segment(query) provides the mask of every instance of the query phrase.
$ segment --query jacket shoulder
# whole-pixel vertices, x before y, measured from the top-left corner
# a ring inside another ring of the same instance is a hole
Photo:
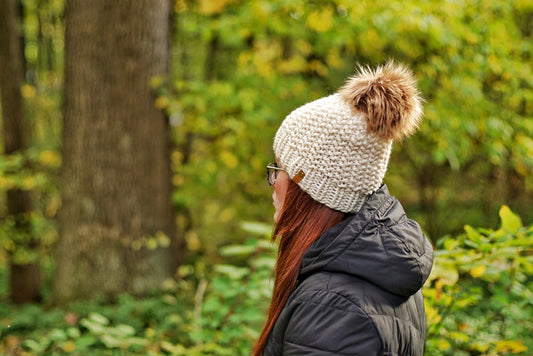
[[[299,355],[303,354],[322,355],[375,355],[381,348],[381,342],[376,328],[372,320],[359,304],[340,290],[330,288],[330,284],[335,275],[328,273],[318,273],[305,280],[293,294],[280,315],[271,336],[271,342],[279,345],[285,355]]]
[[[320,272],[310,276],[302,282],[290,298],[278,319],[270,338],[268,349],[277,351],[265,352],[265,355],[277,354],[290,355],[308,354],[313,355],[377,355],[386,354],[411,355],[422,355],[425,335],[425,319],[421,292],[409,297],[402,297],[386,292],[369,282],[362,279],[340,273]]]

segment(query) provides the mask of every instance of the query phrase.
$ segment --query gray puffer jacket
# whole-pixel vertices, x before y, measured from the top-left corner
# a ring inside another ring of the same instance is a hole
[[[423,298],[420,290],[430,273],[433,259],[433,248],[416,222],[407,218],[399,201],[388,193],[388,188],[384,185],[370,197],[358,213],[330,229],[310,247],[304,256],[297,286],[277,320],[262,355],[423,355],[426,326]]]

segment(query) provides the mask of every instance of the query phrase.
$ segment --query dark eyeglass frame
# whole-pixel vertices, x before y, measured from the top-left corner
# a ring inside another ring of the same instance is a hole
[[[267,170],[267,177],[268,183],[271,187],[272,186],[274,185],[277,179],[279,171],[286,171],[278,166],[276,162],[271,162],[273,163],[270,163],[266,166]]]

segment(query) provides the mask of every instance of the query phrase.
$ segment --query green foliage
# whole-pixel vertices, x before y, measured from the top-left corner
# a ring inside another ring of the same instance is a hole
[[[264,321],[271,291],[270,277],[277,250],[265,237],[270,233],[270,226],[257,223],[246,223],[241,226],[254,236],[242,244],[227,245],[220,249],[218,264],[210,264],[198,259],[195,265],[185,265],[180,268],[178,279],[165,282],[164,291],[145,298],[135,298],[126,294],[110,303],[103,300],[86,303],[79,302],[58,308],[50,309],[35,305],[16,307],[0,305],[0,353],[52,354],[207,355],[248,355]],[[424,289],[428,327],[426,355],[528,355],[533,349],[533,226],[523,227],[519,217],[505,206],[500,209],[501,227],[496,230],[466,226],[463,234],[441,240],[435,254],[434,269]]]
[[[442,235],[459,233],[466,222],[476,225],[496,226],[496,212],[502,204],[513,202],[513,208],[529,222],[533,217],[531,209],[533,185],[533,81],[531,24],[533,9],[530,1],[471,1],[467,2],[410,0],[381,2],[336,0],[324,2],[298,1],[176,1],[174,66],[169,78],[157,82],[160,95],[157,104],[168,112],[178,147],[173,157],[176,189],[174,200],[183,220],[182,228],[194,230],[190,235],[211,243],[201,247],[210,252],[218,244],[230,243],[225,226],[233,232],[240,219],[266,221],[271,217],[264,210],[270,204],[268,187],[261,187],[264,165],[274,159],[271,147],[276,129],[290,110],[335,90],[354,69],[357,63],[375,65],[392,58],[404,62],[413,69],[425,99],[425,117],[418,134],[395,147],[386,179],[390,187],[434,241]]]
[[[60,148],[61,136],[61,98],[63,51],[63,24],[62,16],[64,0],[23,0],[21,4],[22,13],[21,26],[21,39],[24,38],[25,81],[20,89],[23,100],[25,120],[24,126],[27,130],[25,138],[29,148],[23,152],[17,152],[10,155],[0,153],[0,264],[4,264],[7,257],[11,263],[22,265],[40,260],[49,260],[51,248],[57,237],[55,217],[61,203],[59,193],[57,178],[61,161]],[[23,216],[11,216],[7,214],[6,191],[19,189],[29,192],[33,210]],[[3,132],[0,136],[0,147],[3,147]]]
[[[427,347],[428,355],[469,355],[473,354],[492,355],[523,354],[533,349],[533,338],[531,334],[533,327],[533,226],[523,227],[520,218],[506,206],[500,208],[501,228],[495,230],[465,226],[465,233],[459,236],[446,238],[439,241],[438,249],[435,253],[435,262],[433,270],[424,291],[429,328]]]
[[[439,240],[434,271],[424,290],[429,324],[428,355],[484,355],[532,353],[532,227],[523,227],[520,219],[505,207],[500,210],[502,223],[500,229],[480,229],[464,225],[496,227],[499,206],[512,203],[528,225],[533,217],[533,134],[532,1],[468,1],[311,1],[175,0],[172,72],[166,77],[155,77],[150,83],[156,94],[154,105],[168,114],[174,146],[172,157],[174,194],[179,226],[186,239],[190,264],[180,267],[176,281],[168,281],[163,292],[143,299],[125,295],[112,303],[96,301],[53,308],[0,304],[0,353],[57,354],[171,354],[175,355],[246,354],[260,329],[268,303],[270,270],[276,253],[262,238],[271,231],[264,224],[246,223],[244,232],[239,229],[240,220],[271,221],[271,191],[265,181],[264,164],[273,160],[272,139],[280,122],[293,108],[334,91],[359,63],[374,65],[393,57],[412,67],[425,99],[425,118],[419,133],[394,149],[386,182],[433,239],[446,234],[453,236]],[[50,251],[57,234],[54,221],[60,202],[57,180],[61,142],[61,99],[64,41],[63,0],[24,0],[22,29],[25,41],[26,82],[21,89],[31,134],[30,150],[0,158],[0,281],[6,280],[3,255],[11,255],[15,263],[30,263],[43,256],[47,267],[53,264]],[[6,189],[32,190],[35,210],[25,217],[40,245],[37,250],[3,208]],[[166,245],[165,237],[148,236],[133,248]]]
[[[502,204],[509,203],[527,221],[532,220],[533,162],[533,89],[531,25],[533,10],[530,1],[457,2],[412,0],[387,2],[334,0],[325,2],[307,1],[198,1],[176,0],[174,6],[171,71],[167,77],[157,76],[150,83],[156,94],[154,105],[168,114],[175,148],[172,153],[174,193],[173,199],[189,249],[195,253],[215,254],[220,245],[242,241],[246,237],[237,229],[240,220],[271,221],[270,189],[264,182],[264,165],[274,158],[271,148],[273,136],[281,121],[292,109],[335,90],[354,69],[356,63],[375,65],[391,58],[404,62],[413,69],[425,99],[425,118],[416,136],[395,147],[386,179],[389,186],[432,239],[459,232],[464,224],[496,226],[497,220],[491,218]],[[24,0],[22,29],[25,40],[26,82],[21,89],[31,130],[31,147],[38,151],[46,149],[58,152],[61,145],[61,99],[64,44],[63,0]],[[39,206],[35,212],[47,216]]]
[[[0,210],[0,251],[8,253],[13,264],[26,264],[34,262],[44,253],[45,257],[56,239],[55,224],[53,220],[59,207],[58,188],[54,176],[60,164],[60,157],[57,151],[30,149],[23,153],[17,153],[10,155],[0,155],[0,194],[4,194],[9,190],[20,190],[31,191],[35,210],[23,216],[16,216],[8,215],[6,211]],[[30,229],[20,229],[21,222]]]
[[[179,271],[179,280],[168,280],[163,287],[166,292],[143,299],[136,299],[127,295],[122,296],[114,303],[93,302],[89,304],[81,302],[50,311],[40,306],[33,305],[18,307],[14,314],[11,306],[0,306],[0,339],[4,340],[0,345],[0,353],[18,353],[24,351],[29,355],[46,354],[108,354],[153,355],[165,354],[178,355],[248,355],[253,341],[257,338],[264,319],[271,291],[269,280],[275,259],[275,246],[264,238],[270,233],[270,227],[257,223],[246,223],[242,226],[249,233],[260,237],[249,238],[243,245],[229,245],[222,248],[220,254],[223,259],[221,263],[206,267],[199,259],[194,266],[183,265]]]

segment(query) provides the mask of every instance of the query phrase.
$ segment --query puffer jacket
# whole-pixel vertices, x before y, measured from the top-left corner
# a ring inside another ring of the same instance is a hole
[[[263,355],[357,355],[365,356],[382,355],[423,355],[426,330],[425,315],[421,288],[430,274],[433,258],[432,246],[416,222],[407,218],[401,205],[396,198],[390,195],[386,186],[382,187],[369,198],[359,212],[352,217],[331,228],[309,248],[303,259],[297,286],[278,318],[266,344]]]

